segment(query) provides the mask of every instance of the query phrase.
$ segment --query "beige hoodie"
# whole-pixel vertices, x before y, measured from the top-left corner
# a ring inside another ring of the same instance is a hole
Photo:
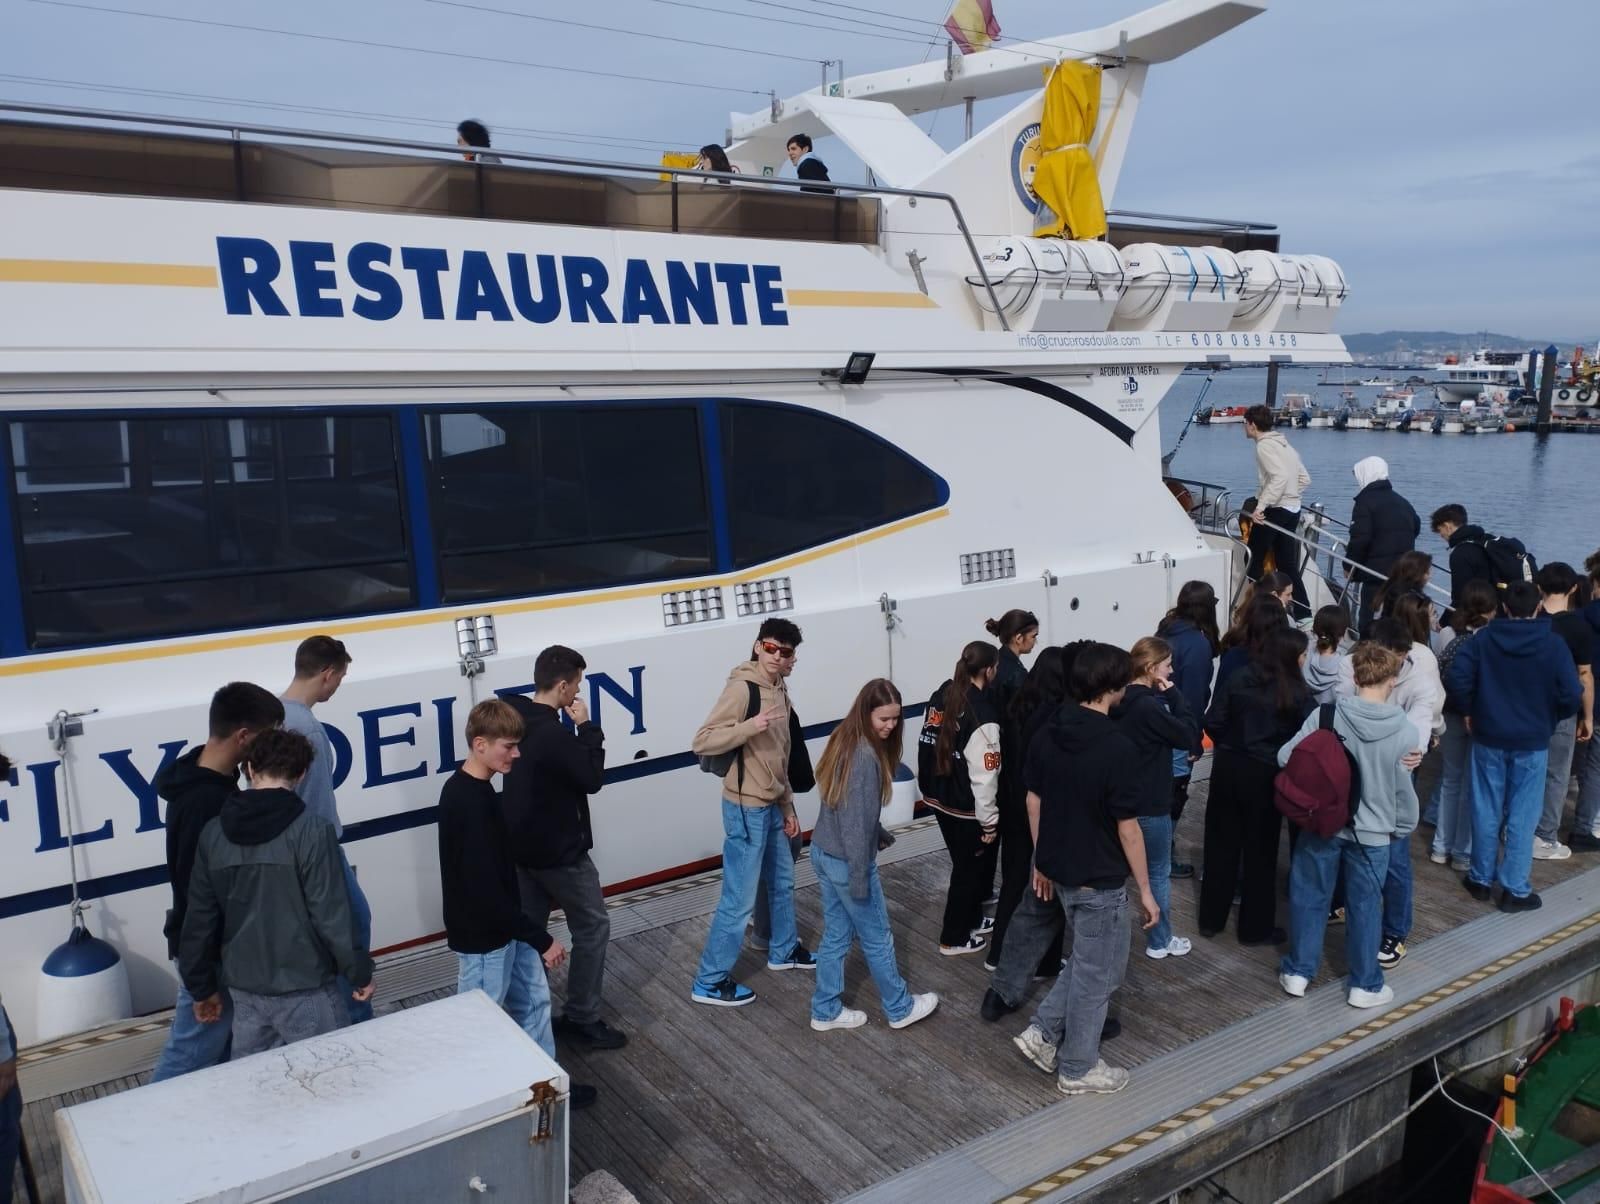
[[[1301,460],[1284,435],[1274,430],[1262,434],[1255,442],[1256,459],[1258,470],[1258,512],[1273,507],[1299,511],[1302,493],[1311,480]]]
[[[788,781],[788,763],[790,752],[790,705],[782,679],[774,685],[761,669],[757,661],[744,661],[732,670],[723,691],[692,742],[692,751],[699,756],[713,755],[744,747],[742,791],[737,758],[722,781],[725,798],[751,808],[777,804],[786,818],[794,814],[793,794]],[[778,712],[763,732],[757,730],[754,719],[747,719],[750,681],[760,688],[760,710]]]

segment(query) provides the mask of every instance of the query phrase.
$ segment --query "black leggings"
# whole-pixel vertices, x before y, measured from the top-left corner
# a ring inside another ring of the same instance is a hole
[[[1273,802],[1276,767],[1227,748],[1216,750],[1205,818],[1204,869],[1198,916],[1199,928],[1210,933],[1226,928],[1236,884],[1241,898],[1237,934],[1241,941],[1266,941],[1275,928],[1276,875],[1282,819]]]
[[[952,858],[952,866],[939,943],[944,946],[964,945],[983,919],[982,905],[993,862],[989,859],[992,845],[982,843],[982,829],[975,819],[956,818],[936,810],[935,815],[947,848]]]
[[[987,960],[998,966],[1006,931],[1017,908],[1026,892],[1031,889],[1034,847],[1025,809],[1018,815],[1015,810],[1002,805],[1000,816],[999,858],[1000,870],[1000,890]],[[1047,948],[1039,965],[1040,973],[1057,973],[1063,954],[1064,927],[1058,924],[1055,938]]]

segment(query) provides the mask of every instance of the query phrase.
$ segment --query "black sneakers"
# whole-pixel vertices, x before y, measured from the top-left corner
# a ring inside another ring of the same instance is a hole
[[[1493,892],[1490,886],[1477,883],[1469,878],[1463,878],[1463,884],[1466,891],[1476,900],[1483,902],[1490,902],[1493,897]]]
[[[1535,891],[1523,896],[1517,896],[1504,891],[1498,905],[1498,909],[1503,912],[1512,913],[1538,910],[1542,905],[1542,900]]]
[[[571,1083],[569,1094],[569,1105],[571,1110],[575,1111],[585,1109],[591,1106],[596,1102],[598,1094],[596,1087],[587,1084]]]
[[[553,1021],[552,1028],[555,1035],[578,1043],[591,1050],[611,1050],[625,1046],[628,1038],[624,1033],[599,1019],[586,1023],[576,1023],[562,1017]]]
[[[804,946],[797,944],[786,959],[768,961],[769,970],[782,971],[794,969],[814,970],[816,966],[815,958]]]
[[[981,1004],[980,1015],[985,1021],[996,1022],[1008,1014],[1017,1010],[1015,1006],[1008,1003],[998,992],[991,988],[986,991]]]
[[[1376,959],[1379,966],[1386,969],[1394,966],[1406,956],[1406,947],[1403,940],[1397,936],[1385,935],[1382,939]]]

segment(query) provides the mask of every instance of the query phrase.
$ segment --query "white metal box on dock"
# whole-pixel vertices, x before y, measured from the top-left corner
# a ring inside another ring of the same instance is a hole
[[[502,1010],[479,991],[407,1010],[214,1068],[61,1110],[57,1115],[67,1204],[240,1204],[292,1199],[303,1204],[391,1204],[396,1201],[464,1201],[565,1202],[568,1182],[568,1077]]]

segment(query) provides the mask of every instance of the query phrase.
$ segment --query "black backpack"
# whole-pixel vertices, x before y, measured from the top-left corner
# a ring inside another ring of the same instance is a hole
[[[795,794],[805,793],[815,786],[814,771],[797,714],[791,703],[789,719],[791,746],[787,769],[790,787]],[[721,753],[699,756],[698,763],[703,772],[722,777],[734,766],[738,765],[737,786],[742,794],[744,745]],[[755,717],[761,710],[760,689],[756,683],[747,681],[748,699],[745,720]]]
[[[1536,560],[1526,549],[1522,542],[1514,537],[1486,536],[1479,545],[1486,556],[1497,588],[1504,590],[1509,584],[1519,581],[1532,583],[1539,566]]]

